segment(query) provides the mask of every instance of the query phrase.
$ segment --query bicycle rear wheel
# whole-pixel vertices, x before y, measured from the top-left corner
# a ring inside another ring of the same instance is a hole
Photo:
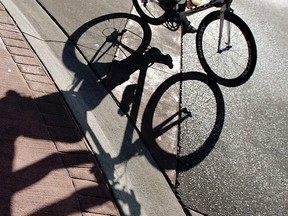
[[[196,37],[196,47],[199,60],[205,72],[217,82],[225,86],[233,87],[241,85],[249,79],[254,72],[257,60],[257,53],[255,41],[252,33],[249,28],[241,18],[232,13],[225,13],[225,17],[222,37],[220,51],[218,50],[218,46],[220,23],[220,13],[218,10],[207,15],[200,23]],[[228,42],[230,37],[230,43]]]
[[[142,18],[143,18],[149,23],[155,25],[159,25],[164,23],[167,19],[167,14],[164,9],[164,3],[162,3],[166,1],[160,0],[133,0],[133,4],[134,4],[136,10]]]

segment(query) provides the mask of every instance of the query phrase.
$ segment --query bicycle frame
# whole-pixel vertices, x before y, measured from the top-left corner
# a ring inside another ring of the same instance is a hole
[[[225,0],[223,4],[221,5],[214,0],[212,0],[206,4],[190,9],[179,13],[180,17],[181,18],[186,17],[210,8],[215,6],[216,7],[221,7],[221,11],[225,11],[230,10],[230,6],[233,0]]]

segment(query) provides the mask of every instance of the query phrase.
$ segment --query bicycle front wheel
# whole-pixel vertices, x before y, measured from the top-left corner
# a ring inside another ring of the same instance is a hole
[[[139,15],[143,18],[149,23],[155,25],[159,25],[164,23],[167,19],[167,15],[164,9],[163,0],[133,0],[133,4],[135,8]]]
[[[257,58],[256,44],[252,33],[249,28],[243,20],[234,14],[229,12],[225,14],[222,36],[219,44],[220,20],[220,13],[218,10],[207,15],[200,23],[196,37],[196,47],[199,60],[205,72],[217,82],[225,86],[233,87],[241,85],[247,81],[251,76],[255,69]]]

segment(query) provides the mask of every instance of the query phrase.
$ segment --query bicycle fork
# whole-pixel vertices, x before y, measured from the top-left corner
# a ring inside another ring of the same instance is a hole
[[[230,41],[231,42],[230,36],[231,32],[231,28],[230,21],[228,21],[226,22],[227,32],[227,42],[225,42],[225,45],[227,45],[223,48],[221,48],[223,33],[224,28],[225,14],[226,11],[231,11],[230,6],[229,4],[225,4],[221,7],[220,12],[220,24],[219,31],[218,46],[217,53],[222,53],[223,51],[227,51],[232,48]]]

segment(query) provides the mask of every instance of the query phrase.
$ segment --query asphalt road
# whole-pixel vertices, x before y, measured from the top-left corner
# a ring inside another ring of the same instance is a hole
[[[244,0],[233,2],[233,10],[248,24],[254,35],[257,44],[258,54],[258,61],[255,72],[249,81],[242,86],[231,88],[211,84],[207,78],[197,59],[195,47],[195,35],[185,35],[183,41],[183,71],[190,74],[188,80],[183,82],[182,103],[182,108],[187,108],[193,116],[181,124],[180,145],[181,146],[180,163],[178,170],[178,178],[179,184],[178,191],[183,203],[193,209],[204,214],[211,215],[288,215],[288,150],[287,146],[288,116],[288,91],[287,80],[288,56],[287,16],[288,3],[284,0],[271,3],[267,1],[255,1]],[[193,24],[197,25],[205,13],[190,18]]]

